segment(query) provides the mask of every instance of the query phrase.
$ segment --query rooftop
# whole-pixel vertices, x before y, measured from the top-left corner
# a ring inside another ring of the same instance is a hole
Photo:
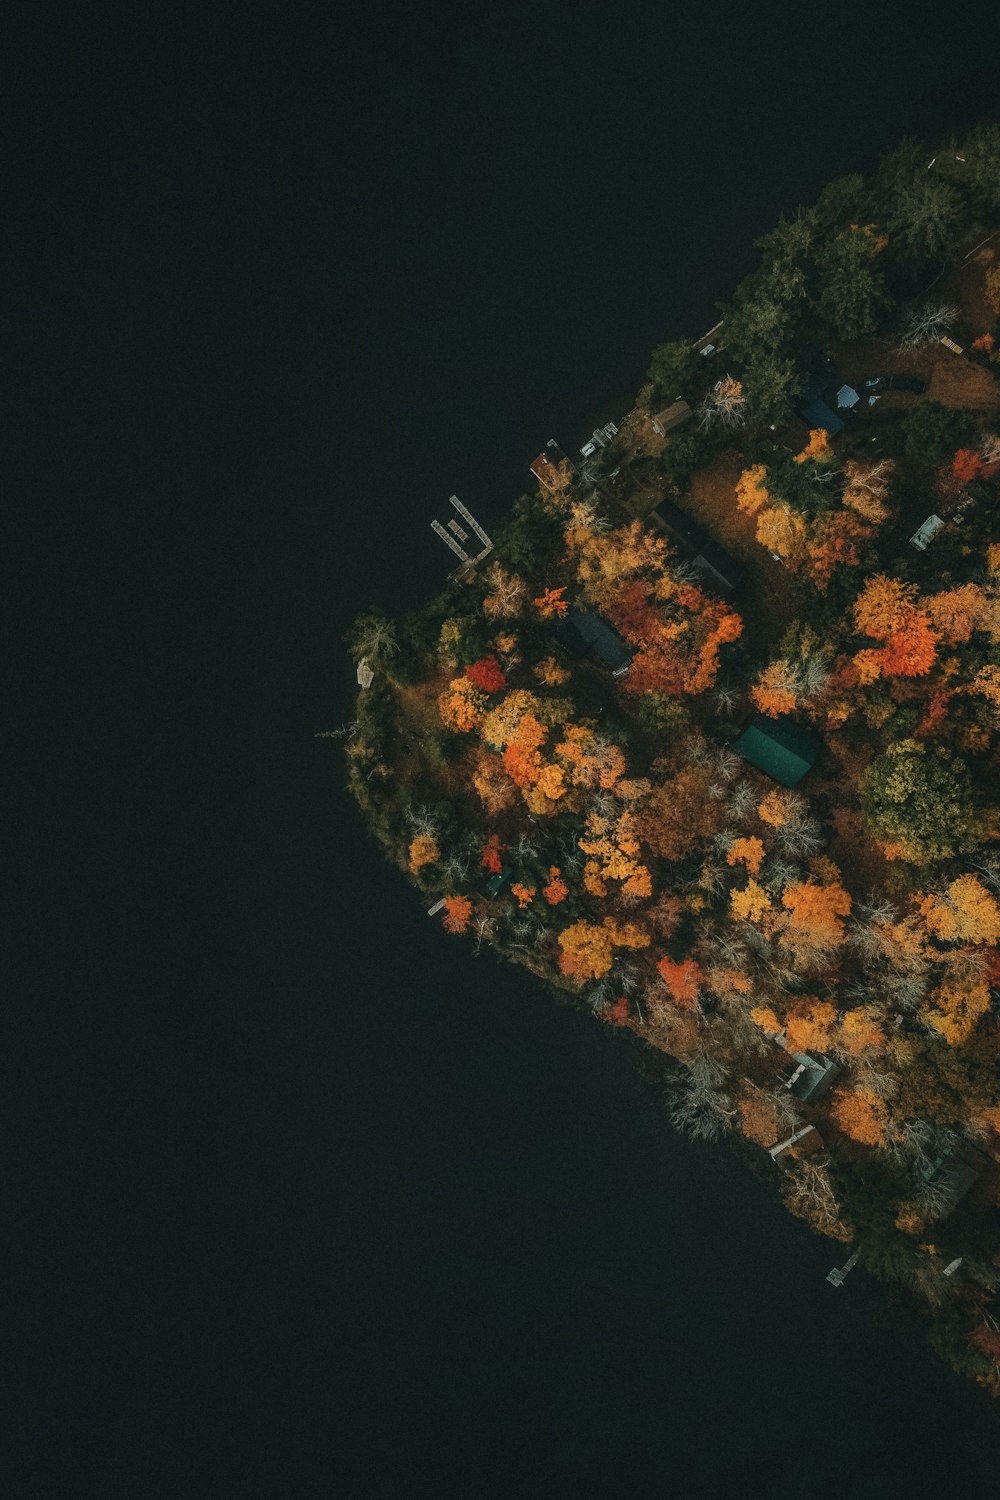
[[[774,720],[758,714],[732,744],[731,748],[744,758],[784,786],[794,787],[811,768],[817,758],[822,742],[813,732],[789,719]]]

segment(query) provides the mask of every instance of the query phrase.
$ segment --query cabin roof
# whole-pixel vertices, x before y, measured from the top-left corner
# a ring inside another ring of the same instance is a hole
[[[732,749],[784,786],[790,787],[796,785],[815,763],[822,741],[811,731],[788,719],[773,720],[758,714],[731,745]]]
[[[615,673],[625,672],[631,662],[631,653],[623,640],[608,622],[598,615],[588,611],[572,610],[555,626],[554,635],[559,644],[573,655],[587,657]]]
[[[687,422],[693,414],[692,409],[688,402],[683,399],[679,399],[652,417],[652,423],[653,429],[663,436]]]
[[[823,428],[831,438],[838,435],[844,431],[844,424],[841,418],[823,401],[816,399],[800,406],[797,414],[809,425],[810,429]]]

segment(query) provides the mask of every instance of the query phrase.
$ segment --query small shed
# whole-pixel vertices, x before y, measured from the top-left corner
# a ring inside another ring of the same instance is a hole
[[[916,549],[922,551],[926,549],[937,533],[945,524],[944,520],[936,514],[931,514],[921,525],[910,539],[910,544]]]
[[[553,633],[557,643],[573,656],[590,660],[617,676],[625,673],[631,664],[631,653],[625,642],[609,623],[600,616],[589,611],[571,610],[559,621]]]
[[[838,410],[852,410],[858,405],[860,400],[859,393],[852,386],[845,384],[837,391],[837,406]]]
[[[732,744],[730,748],[785,787],[795,786],[814,765],[823,742],[812,731],[786,718],[775,720],[758,714]]]
[[[683,399],[678,399],[652,418],[652,426],[654,431],[660,435],[665,436],[685,424],[693,415],[692,407]]]

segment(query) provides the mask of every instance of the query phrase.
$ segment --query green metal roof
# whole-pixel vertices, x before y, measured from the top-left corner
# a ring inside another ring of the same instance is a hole
[[[731,748],[751,763],[783,785],[789,787],[796,785],[813,765],[821,747],[821,740],[809,730],[789,720],[773,720],[758,715],[732,744]]]

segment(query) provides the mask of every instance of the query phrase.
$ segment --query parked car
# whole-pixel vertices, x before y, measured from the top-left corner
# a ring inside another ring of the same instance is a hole
[[[916,393],[923,393],[926,388],[925,382],[917,377],[900,374],[893,374],[888,376],[873,376],[862,383],[862,390],[867,393],[886,390],[901,390]]]
[[[891,390],[902,390],[915,393],[922,393],[927,389],[924,381],[917,377],[900,374],[889,375],[887,382],[887,388]]]

